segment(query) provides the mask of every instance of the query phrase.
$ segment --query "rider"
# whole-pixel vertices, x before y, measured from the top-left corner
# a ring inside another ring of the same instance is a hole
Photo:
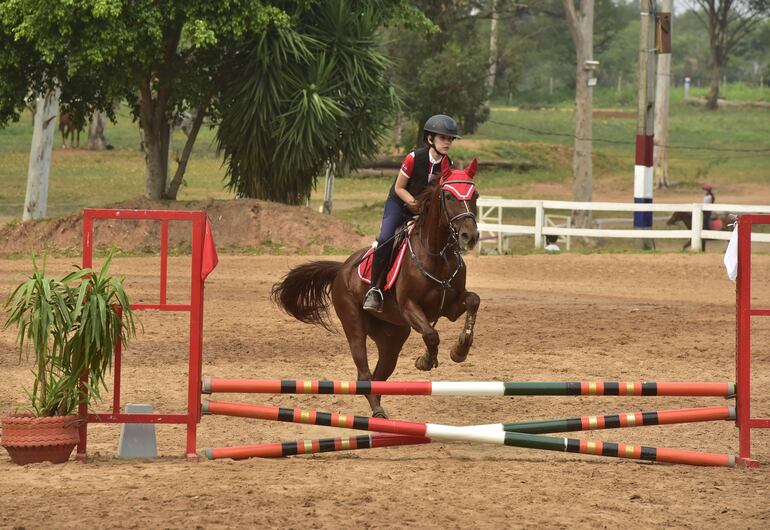
[[[381,290],[385,280],[393,246],[393,238],[398,228],[413,215],[418,213],[416,197],[428,184],[434,178],[439,178],[441,173],[441,163],[444,157],[448,157],[448,153],[455,139],[460,138],[456,121],[447,115],[440,114],[430,117],[425,123],[423,129],[423,140],[426,146],[413,150],[405,158],[399,173],[390,189],[385,205],[380,233],[376,240],[377,245],[373,257],[371,272],[371,287],[367,293],[363,305],[364,310],[381,313],[383,304],[383,294]]]

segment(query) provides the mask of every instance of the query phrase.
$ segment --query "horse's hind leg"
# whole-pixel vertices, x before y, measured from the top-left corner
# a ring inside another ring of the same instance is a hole
[[[466,316],[465,322],[459,336],[458,341],[452,348],[450,352],[450,358],[455,362],[462,362],[466,360],[468,353],[473,342],[475,321],[480,304],[480,298],[475,292],[466,292],[464,296],[459,298],[447,308],[446,316],[449,320],[454,321],[465,312]]]
[[[378,361],[375,368],[373,376],[373,380],[378,381],[385,381],[391,376],[396,366],[399,355],[404,343],[412,330],[407,326],[395,326],[379,321],[371,321],[370,335],[377,345],[378,351]],[[376,409],[373,406],[373,416],[386,418],[388,417],[384,409],[381,405],[381,395],[374,395],[377,404]]]

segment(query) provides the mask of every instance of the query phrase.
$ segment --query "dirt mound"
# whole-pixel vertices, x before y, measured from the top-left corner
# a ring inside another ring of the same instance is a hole
[[[290,206],[264,201],[249,199],[218,201],[213,200],[194,202],[156,202],[141,197],[113,205],[115,209],[194,210],[205,210],[210,218],[215,241],[219,252],[246,252],[258,254],[346,254],[371,243],[371,238],[360,233],[352,225],[319,213],[306,207]],[[48,252],[55,254],[80,255],[82,246],[82,213],[63,217],[0,227],[0,254],[6,255]],[[152,253],[158,251],[160,242],[160,223],[156,221],[128,220],[98,220],[94,227],[94,243],[96,248],[105,248],[114,243],[124,253]],[[173,222],[169,226],[169,245],[172,250],[183,252],[191,247],[189,223]]]

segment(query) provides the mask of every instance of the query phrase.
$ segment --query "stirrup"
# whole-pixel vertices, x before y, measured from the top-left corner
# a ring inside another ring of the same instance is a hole
[[[383,295],[380,289],[376,286],[370,288],[367,292],[363,305],[363,309],[368,311],[377,312],[377,313],[382,312],[383,300]]]

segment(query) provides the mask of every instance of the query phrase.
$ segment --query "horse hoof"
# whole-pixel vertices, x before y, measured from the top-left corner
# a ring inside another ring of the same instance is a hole
[[[452,349],[450,353],[450,357],[453,362],[459,363],[463,362],[467,359],[468,353],[469,353],[467,349],[458,344],[454,347]]]
[[[383,407],[379,407],[375,409],[373,409],[372,417],[377,418],[381,418],[388,419],[389,417],[385,411]]]
[[[460,341],[451,348],[450,355],[451,360],[457,363],[465,362],[469,353],[470,344],[466,344],[462,341]],[[472,343],[472,335],[467,342]]]
[[[433,368],[438,368],[438,358],[433,359],[427,358],[426,360],[427,355],[423,355],[418,357],[415,361],[415,366],[418,370],[425,371],[429,371]]]

